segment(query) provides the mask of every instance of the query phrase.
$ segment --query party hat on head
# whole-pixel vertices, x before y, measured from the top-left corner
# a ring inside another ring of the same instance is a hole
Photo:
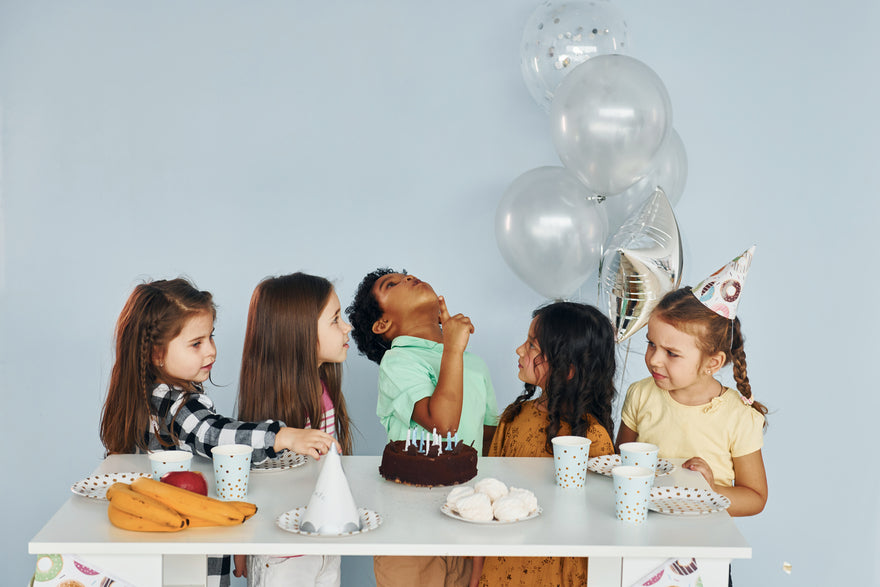
[[[320,534],[336,535],[362,530],[362,524],[335,445],[331,445],[331,449],[324,458],[324,463],[313,493],[305,513],[301,527],[302,531]]]
[[[707,307],[714,312],[728,319],[734,319],[743,287],[753,256],[756,247],[753,246],[708,277],[692,289],[693,294]]]

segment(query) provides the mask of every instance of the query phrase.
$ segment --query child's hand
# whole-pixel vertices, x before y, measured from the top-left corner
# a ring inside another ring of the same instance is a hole
[[[328,453],[331,446],[335,444],[338,452],[342,453],[341,447],[332,436],[320,430],[285,427],[280,430],[276,436],[275,451],[285,448],[299,454],[307,455],[319,460],[322,455]]]
[[[705,460],[699,457],[692,457],[683,463],[682,467],[686,469],[698,472],[705,478],[711,488],[715,488],[714,476],[711,469]]]
[[[246,577],[248,576],[247,572],[246,555],[233,555],[233,560],[234,564],[233,575],[236,577]]]
[[[470,319],[462,314],[450,315],[444,298],[440,295],[439,299],[440,313],[440,322],[443,332],[443,341],[444,347],[463,352],[466,348],[469,341],[469,337],[474,331],[474,327]]]

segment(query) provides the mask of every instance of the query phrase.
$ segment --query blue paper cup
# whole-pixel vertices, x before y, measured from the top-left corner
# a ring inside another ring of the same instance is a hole
[[[176,471],[190,471],[193,454],[186,451],[178,450],[171,450],[167,451],[155,451],[148,454],[151,466],[151,470],[152,478],[159,481],[163,475],[169,472]]]
[[[612,474],[615,497],[615,508],[616,516],[619,520],[636,524],[644,523],[647,516],[647,506],[654,479],[654,471],[646,467],[620,466],[612,469]]]
[[[246,497],[253,449],[250,445],[233,444],[217,446],[212,451],[215,480],[215,491],[219,499],[227,501],[243,501]]]
[[[555,470],[555,477],[557,485],[563,488],[583,488],[585,484],[591,441],[585,437],[575,436],[559,436],[551,439],[553,447]]]
[[[620,445],[621,465],[628,466],[647,467],[656,473],[659,447],[653,444],[638,442],[625,443]]]

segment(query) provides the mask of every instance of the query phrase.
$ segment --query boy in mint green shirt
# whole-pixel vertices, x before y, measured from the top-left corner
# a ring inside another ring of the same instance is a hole
[[[389,269],[379,269],[366,276],[359,286],[354,300],[346,311],[353,328],[352,333],[360,352],[379,365],[377,414],[385,427],[390,440],[404,440],[410,428],[417,425],[432,433],[434,429],[444,437],[449,432],[482,453],[483,446],[488,447],[498,421],[496,399],[488,370],[483,360],[465,350],[474,329],[471,320],[462,314],[450,315],[443,298],[438,296],[429,284],[403,272],[395,272]]]
[[[488,449],[498,421],[496,401],[488,370],[483,360],[465,350],[474,328],[469,318],[461,314],[450,315],[443,298],[437,296],[429,284],[403,272],[395,272],[389,269],[378,269],[362,279],[352,303],[346,310],[359,351],[379,365],[377,414],[385,427],[390,440],[405,440],[408,430],[417,424],[431,433],[435,428],[440,435],[453,434],[482,454],[484,445]],[[432,556],[374,556],[374,570],[377,587],[466,587],[469,583],[472,566],[472,557]]]

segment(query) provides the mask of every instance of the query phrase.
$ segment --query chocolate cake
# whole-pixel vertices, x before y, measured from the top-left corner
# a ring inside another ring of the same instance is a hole
[[[443,486],[463,483],[475,477],[477,473],[477,452],[473,447],[465,445],[460,441],[448,451],[444,449],[440,454],[438,445],[431,446],[427,454],[418,451],[413,443],[405,450],[406,441],[392,441],[386,445],[379,470],[380,474],[386,479],[400,483],[417,486]]]

